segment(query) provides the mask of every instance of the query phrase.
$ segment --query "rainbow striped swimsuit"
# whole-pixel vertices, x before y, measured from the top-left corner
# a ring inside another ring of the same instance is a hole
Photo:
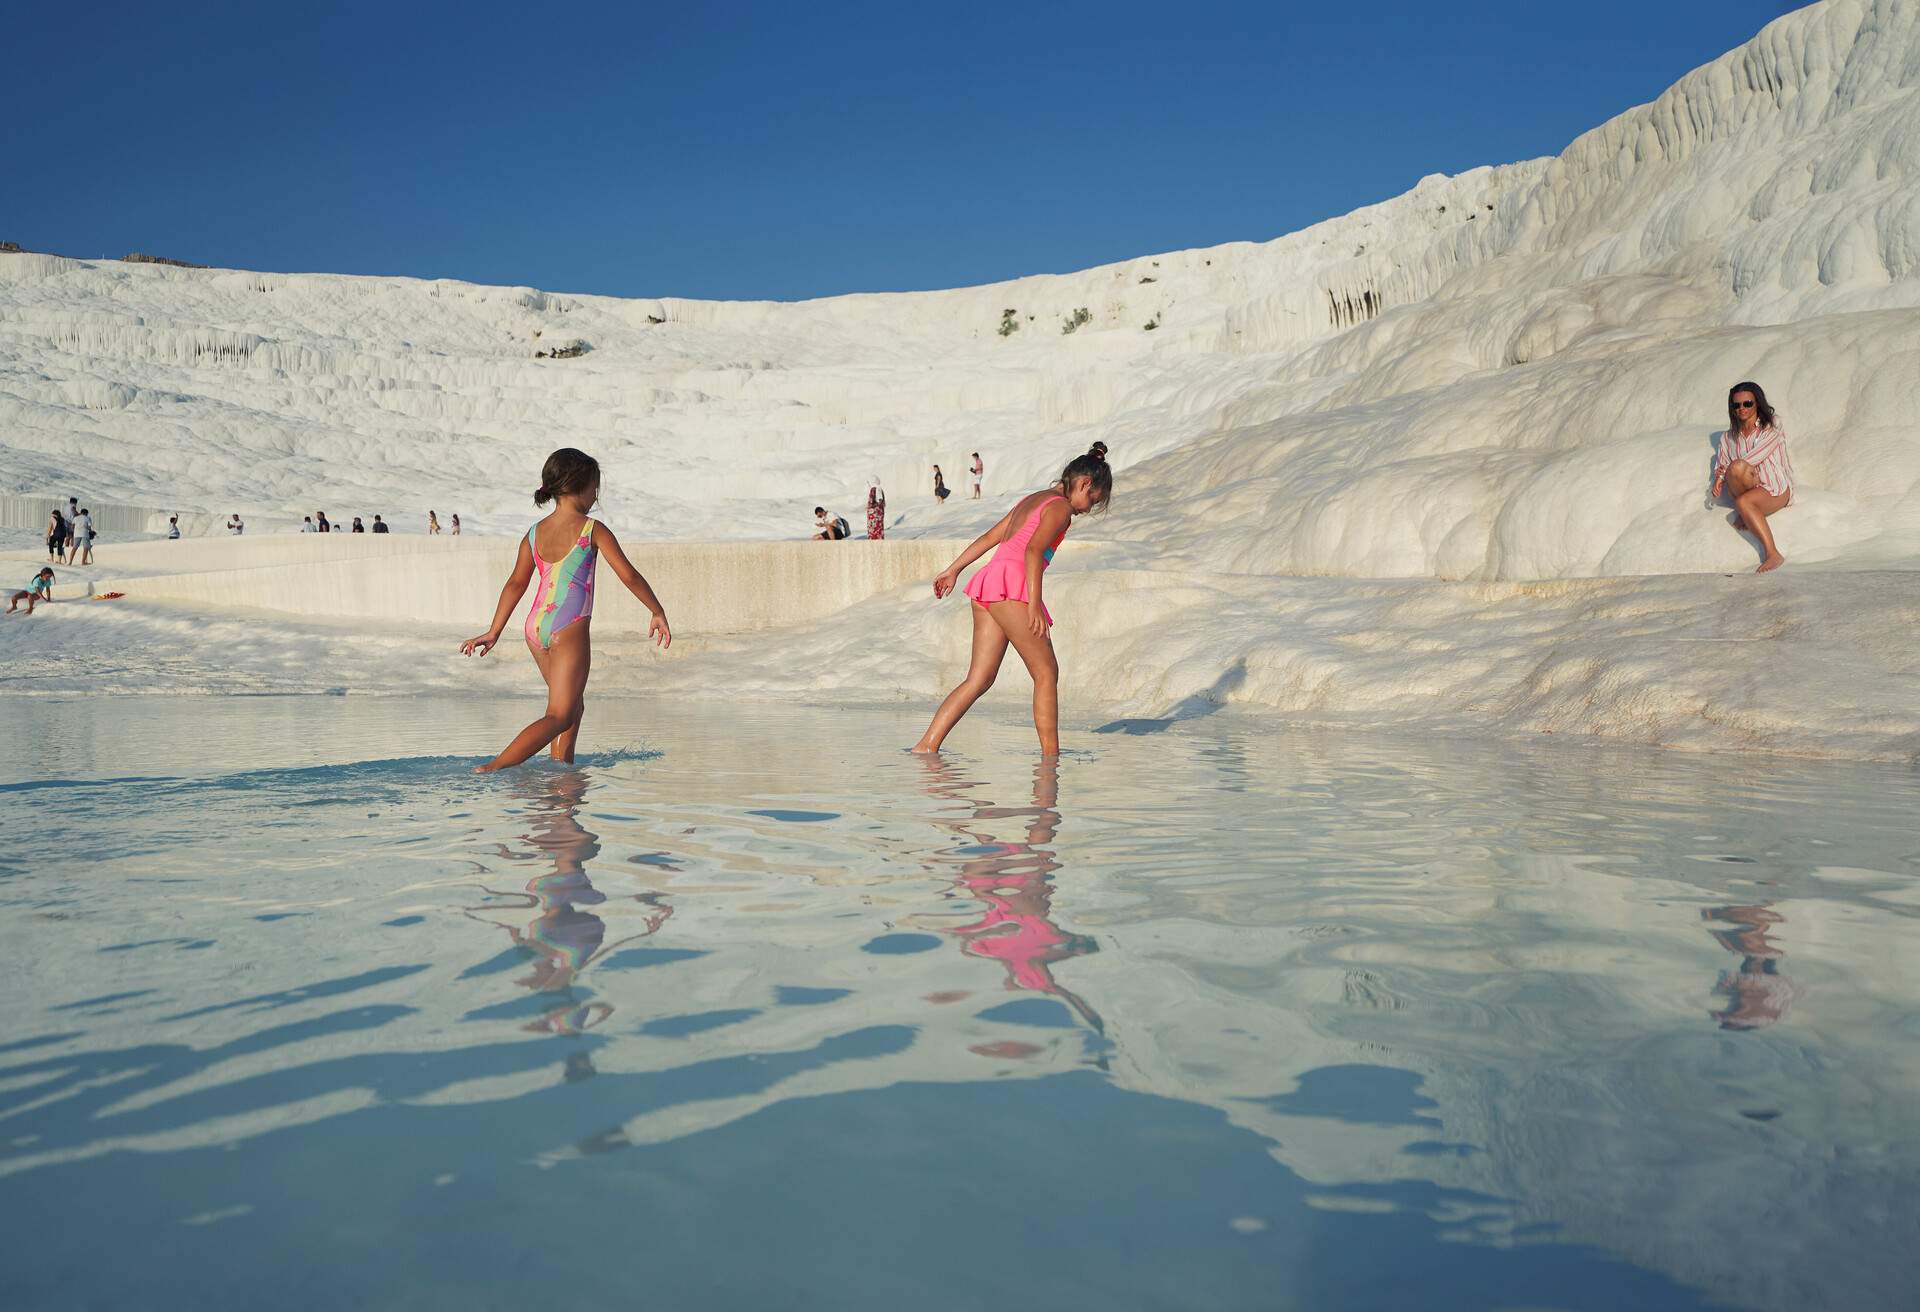
[[[589,518],[574,545],[560,561],[551,564],[541,559],[536,542],[537,524],[528,531],[528,542],[539,577],[533,604],[526,617],[525,630],[527,638],[545,650],[550,648],[554,637],[574,622],[591,618],[597,552],[590,539],[596,523]]]

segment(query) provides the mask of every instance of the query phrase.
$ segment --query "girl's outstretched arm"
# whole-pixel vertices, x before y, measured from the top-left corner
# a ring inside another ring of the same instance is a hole
[[[513,610],[523,595],[532,576],[534,565],[531,546],[527,538],[522,538],[514,567],[502,589],[491,626],[487,632],[464,642],[460,648],[463,655],[486,655],[497,642]]]
[[[1014,513],[1020,508],[1018,502],[998,523],[974,540],[948,568],[935,578],[933,586],[936,598],[942,598],[952,592],[957,585],[957,575],[974,561],[1009,537],[1014,530],[1013,523]]]
[[[1024,567],[1027,583],[1030,630],[1037,636],[1046,636],[1045,611],[1042,602],[1042,582],[1045,570],[1044,554],[1048,544],[1054,542],[1066,529],[1071,520],[1071,510],[1064,498],[1048,502],[1042,512],[1024,553]]]
[[[671,634],[664,609],[650,585],[631,563],[612,532],[602,523],[594,537],[597,548],[621,582],[649,611],[652,617],[648,634],[663,648],[670,646]]]

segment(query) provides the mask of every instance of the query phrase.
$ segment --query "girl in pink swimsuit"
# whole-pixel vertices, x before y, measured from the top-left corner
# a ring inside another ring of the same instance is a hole
[[[932,584],[937,599],[954,591],[960,571],[991,548],[994,556],[969,580],[965,592],[972,600],[972,652],[968,675],[942,702],[914,752],[935,752],[958,721],[994,681],[1009,644],[1015,647],[1034,681],[1033,713],[1043,756],[1058,756],[1057,705],[1058,664],[1048,632],[1053,622],[1042,599],[1042,577],[1073,518],[1109,503],[1113,480],[1104,443],[1095,442],[1089,452],[1068,463],[1056,485],[1025,497],[995,526],[973,542]]]
[[[488,772],[521,763],[549,745],[555,761],[572,762],[584,705],[584,691],[591,663],[590,623],[596,562],[603,555],[616,576],[652,614],[649,634],[662,648],[671,644],[671,634],[663,608],[649,584],[631,564],[611,531],[587,517],[599,497],[600,472],[596,459],[571,447],[552,452],[543,468],[541,485],[534,495],[535,505],[555,502],[555,510],[532,528],[521,543],[515,565],[501,593],[490,629],[461,645],[462,655],[486,655],[494,646],[537,569],[540,582],[524,627],[528,646],[547,684],[549,697],[546,713],[523,729],[500,754],[475,772]]]

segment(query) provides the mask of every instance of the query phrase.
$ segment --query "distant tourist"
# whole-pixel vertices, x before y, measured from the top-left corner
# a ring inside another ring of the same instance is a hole
[[[351,530],[352,533],[363,533],[366,531],[360,516],[356,515],[352,517]]]
[[[650,613],[649,635],[662,647],[670,645],[672,636],[664,609],[648,582],[631,564],[612,532],[588,516],[599,497],[600,469],[593,457],[574,448],[555,450],[545,462],[534,498],[536,505],[555,502],[554,510],[531,528],[520,545],[514,566],[501,591],[489,630],[461,644],[462,655],[485,655],[495,646],[510,617],[537,572],[538,580],[523,628],[528,646],[548,688],[547,711],[521,731],[495,758],[475,771],[488,772],[519,764],[549,745],[555,761],[571,763],[584,709],[584,694],[591,662],[590,629],[596,563],[603,556],[616,577]]]
[[[1067,464],[1056,484],[1023,497],[995,526],[975,540],[932,584],[936,600],[954,591],[961,571],[991,548],[995,554],[971,577],[964,591],[973,601],[971,662],[966,677],[943,701],[913,752],[936,753],[947,735],[976,700],[992,686],[1009,644],[1019,653],[1034,682],[1034,721],[1043,757],[1058,756],[1058,664],[1049,633],[1053,621],[1041,597],[1044,571],[1075,517],[1109,502],[1113,480],[1103,442],[1095,442],[1088,452]]]
[[[30,616],[39,601],[53,601],[51,589],[56,574],[50,566],[41,569],[31,580],[27,589],[14,591],[11,595],[7,613],[13,613],[21,600],[27,601],[27,612]]]
[[[226,528],[230,535],[239,536],[244,534],[244,524],[237,512],[230,515]]]
[[[441,526],[437,518],[437,513],[430,509],[428,520],[428,529],[429,535],[437,535],[441,533]]]
[[[72,565],[77,563],[92,565],[92,544],[95,537],[89,509],[81,508],[69,527],[68,555],[67,564]]]
[[[950,491],[945,482],[943,474],[939,465],[935,464],[933,468],[933,478],[934,482],[933,489],[937,502],[942,503],[950,496]]]
[[[50,519],[47,531],[47,540],[49,561],[60,564],[67,536],[67,523],[56,506],[50,513]]]
[[[868,539],[873,540],[883,540],[886,515],[886,498],[879,478],[876,474],[871,480],[868,497],[866,516]]]
[[[317,531],[324,534],[332,532],[332,525],[324,511],[317,511],[316,516],[316,523]]]
[[[459,536],[461,533],[461,521],[458,513],[451,514],[451,536]]]
[[[167,535],[167,540],[179,540],[181,536],[178,520],[178,515],[170,516],[169,525],[169,529]]]
[[[373,523],[370,531],[375,534],[386,534],[390,532],[388,525],[384,523],[380,515],[376,513],[373,518]]]
[[[1711,496],[1716,500],[1725,492],[1729,493],[1742,527],[1759,539],[1765,553],[1756,573],[1770,572],[1786,562],[1778,550],[1767,519],[1794,501],[1794,474],[1786,449],[1786,435],[1759,384],[1747,380],[1730,389],[1728,401],[1729,426],[1717,446]]]
[[[978,451],[972,453],[972,459],[970,469],[972,489],[971,499],[981,499],[982,493],[982,482],[984,471],[984,464]]]
[[[844,519],[831,514],[822,507],[816,506],[815,511],[815,526],[814,540],[840,540],[848,536],[850,530]]]
[[[70,497],[68,507],[65,513],[65,517],[70,526],[78,519],[80,510],[76,497]]]
[[[301,533],[313,533],[317,531],[313,518],[311,515],[303,517]]]

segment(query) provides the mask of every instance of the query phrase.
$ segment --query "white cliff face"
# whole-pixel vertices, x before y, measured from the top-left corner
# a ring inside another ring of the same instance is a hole
[[[1112,515],[1077,525],[1073,541],[1124,539],[1116,557],[1169,581],[1242,575],[1486,582],[1750,571],[1758,555],[1703,498],[1728,387],[1756,378],[1782,413],[1801,496],[1775,523],[1792,568],[1836,571],[1821,587],[1844,599],[1858,571],[1920,564],[1920,12],[1914,0],[1829,0],[1786,16],[1662,95],[1585,134],[1558,157],[1425,179],[1404,195],[1264,244],[1238,243],[984,287],[784,304],[630,300],[408,279],[250,273],[0,255],[0,488],[275,521],[313,510],[384,515],[403,530],[458,510],[471,532],[521,532],[542,457],[559,444],[591,450],[606,466],[606,518],[628,538],[795,538],[817,503],[857,520],[871,474],[888,486],[894,536],[968,536],[1098,437],[1111,447],[1119,482]],[[1284,617],[1246,617],[1217,644],[1257,656],[1237,699],[1291,704],[1258,676],[1258,650],[1282,636]],[[897,657],[898,624],[877,635],[842,624],[801,667],[841,664],[843,642]],[[973,450],[986,457],[988,500],[931,504],[932,464],[961,492]],[[1099,670],[1079,693],[1152,705],[1138,678]],[[1219,680],[1231,661],[1165,651],[1194,689]],[[584,355],[537,359],[556,343],[585,343]],[[1126,611],[1143,633],[1157,616]]]

